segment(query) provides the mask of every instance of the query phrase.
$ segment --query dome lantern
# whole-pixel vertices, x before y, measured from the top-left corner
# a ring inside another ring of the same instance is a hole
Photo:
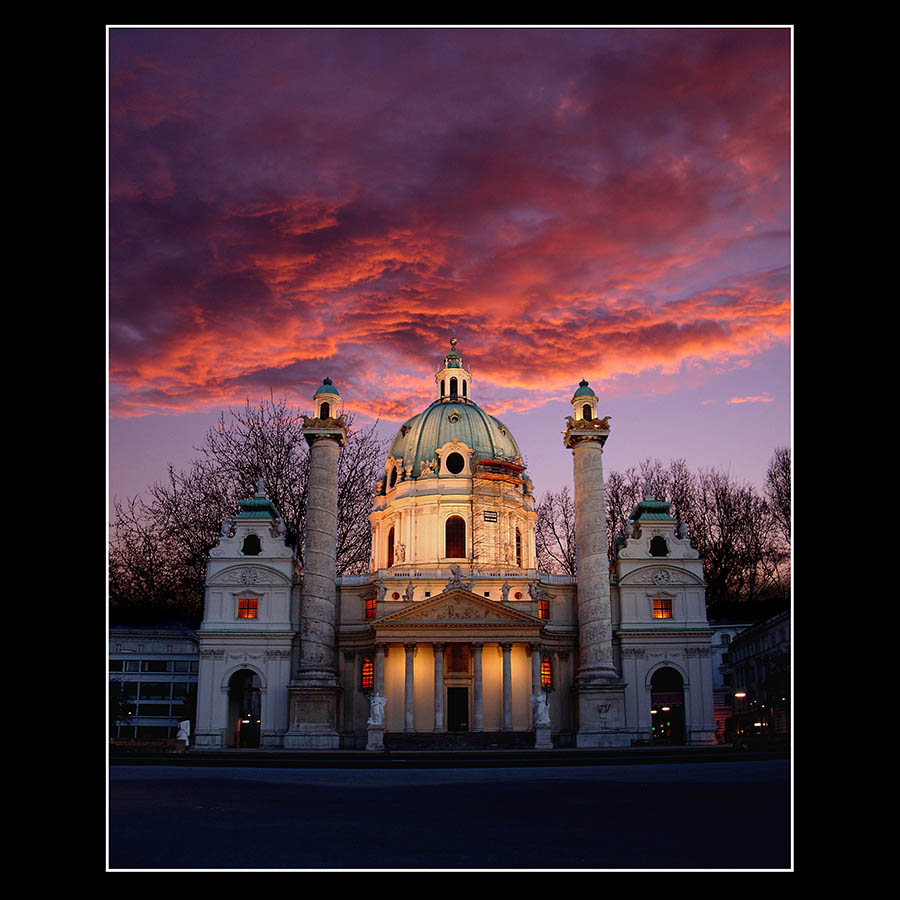
[[[442,366],[435,375],[435,380],[438,386],[440,402],[470,402],[469,388],[472,380],[471,373],[466,369],[461,355],[456,348],[457,340],[453,328],[450,342],[451,348],[444,358]]]

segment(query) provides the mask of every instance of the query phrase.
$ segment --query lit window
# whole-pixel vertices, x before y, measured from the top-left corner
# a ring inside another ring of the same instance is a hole
[[[376,596],[371,597],[366,599],[365,604],[365,618],[376,618]]]
[[[672,618],[672,600],[669,598],[654,598],[653,603],[653,618],[660,619],[665,619]]]
[[[543,656],[541,660],[540,677],[541,687],[552,687],[552,670],[550,656]]]
[[[361,664],[361,690],[369,690],[374,688],[374,661],[372,657],[368,656],[363,656]]]
[[[238,618],[249,618],[247,619],[257,618],[258,612],[258,598],[239,598],[238,603]]]
[[[464,520],[458,516],[452,516],[447,519],[445,526],[445,547],[446,557],[453,558],[464,558],[466,554],[466,525]]]
[[[539,601],[539,618],[544,619],[549,619],[549,600],[543,599]]]

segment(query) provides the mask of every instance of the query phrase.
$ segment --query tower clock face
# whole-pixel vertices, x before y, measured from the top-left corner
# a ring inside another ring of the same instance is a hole
[[[657,570],[653,575],[653,582],[658,585],[667,584],[670,579],[669,572],[662,570]]]

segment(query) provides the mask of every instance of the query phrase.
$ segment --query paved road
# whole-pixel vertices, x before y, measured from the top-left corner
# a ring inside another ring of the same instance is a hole
[[[115,765],[110,768],[108,867],[118,869],[790,869],[790,764],[787,760],[733,762],[524,768],[411,769],[407,770],[218,768]]]

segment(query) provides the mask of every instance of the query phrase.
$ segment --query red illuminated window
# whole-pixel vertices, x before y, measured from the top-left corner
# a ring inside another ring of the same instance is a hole
[[[361,688],[368,691],[374,687],[374,661],[372,657],[368,656],[363,656],[361,664]]]
[[[258,612],[258,598],[239,598],[238,603],[238,618],[257,618]]]
[[[541,599],[543,600],[539,600],[539,618],[544,619],[549,619],[549,600]]]
[[[376,596],[371,597],[366,599],[365,604],[365,618],[376,618]]]
[[[669,598],[654,598],[653,603],[653,618],[660,619],[665,619],[672,618],[672,600]]]
[[[540,677],[541,687],[552,687],[552,670],[550,656],[543,656],[541,660]]]

